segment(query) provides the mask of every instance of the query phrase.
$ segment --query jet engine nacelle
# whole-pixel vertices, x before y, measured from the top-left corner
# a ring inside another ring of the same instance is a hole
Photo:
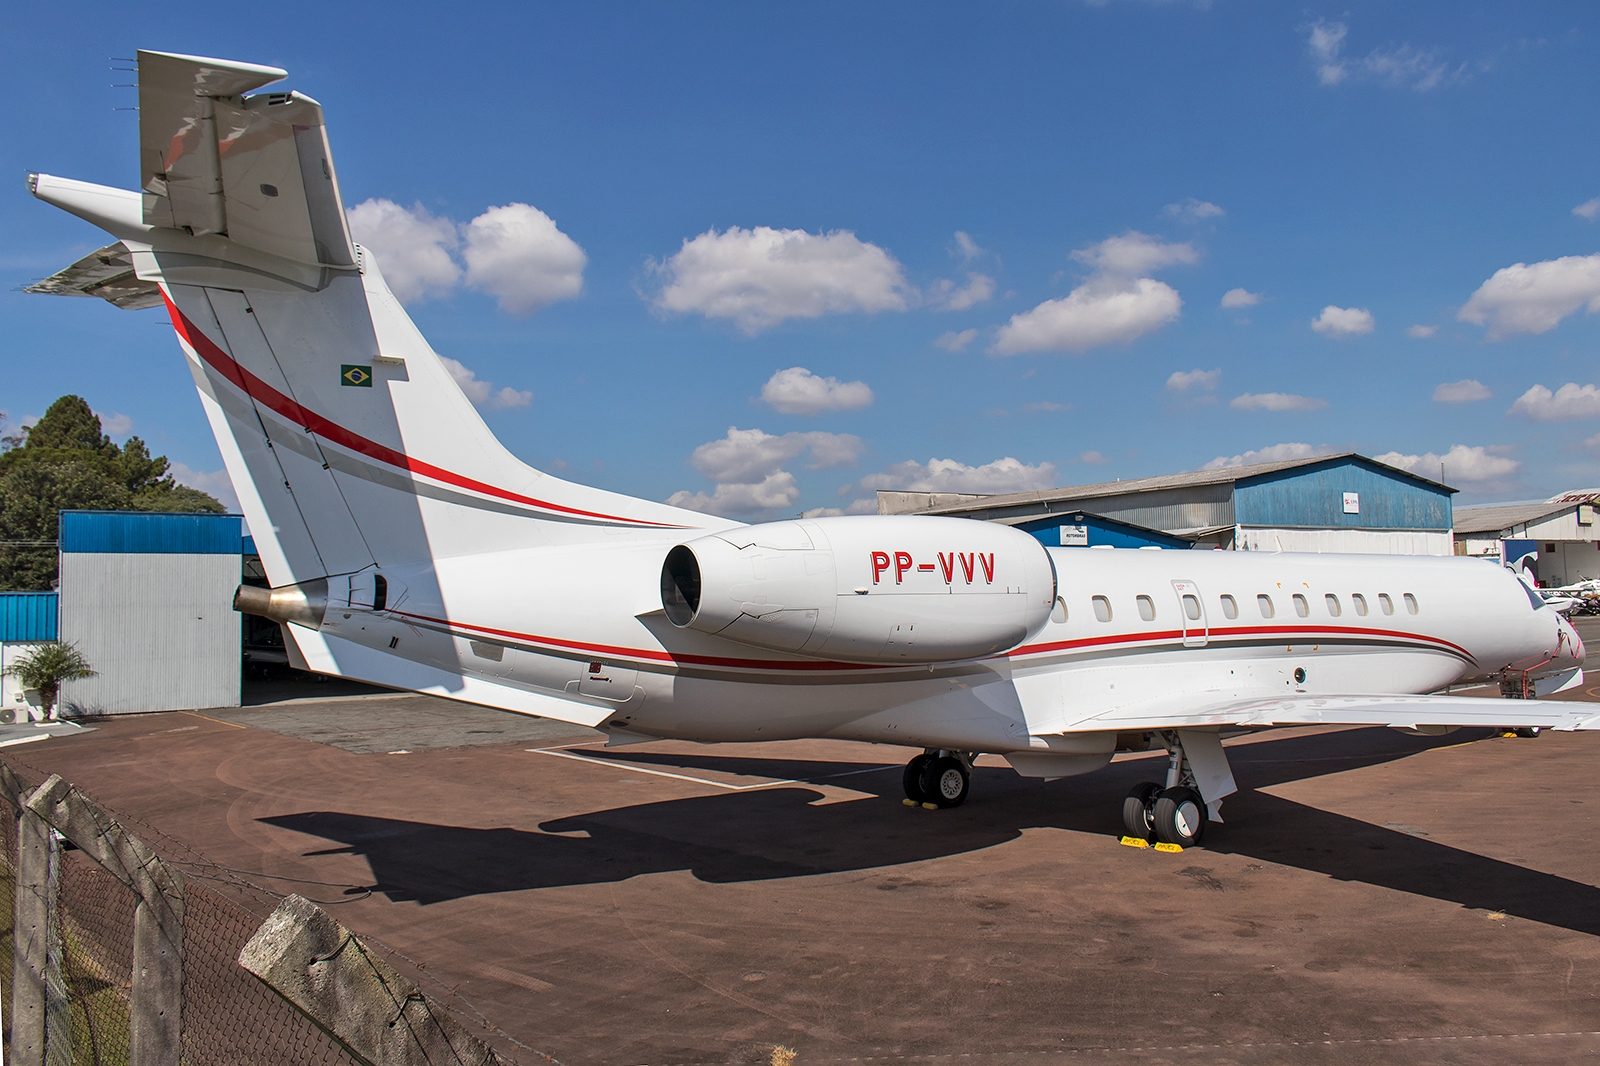
[[[1055,571],[1047,551],[1034,537],[1011,528],[973,520],[915,516],[856,516],[769,523],[735,529],[680,544],[669,551],[661,573],[662,602],[668,618],[675,625],[763,648],[860,663],[903,664],[968,659],[1002,652],[1017,646],[1045,625],[1056,595]]]

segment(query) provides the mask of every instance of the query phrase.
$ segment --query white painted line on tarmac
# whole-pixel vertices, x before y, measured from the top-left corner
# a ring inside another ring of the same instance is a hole
[[[524,749],[530,753],[549,755],[600,766],[707,785],[731,791],[742,791],[796,784],[809,784],[893,768],[894,764],[886,764],[809,779],[793,779],[773,780],[740,785],[644,767],[619,761],[595,759],[561,749],[546,748],[542,749]]]
[[[52,735],[47,733],[43,733],[23,737],[0,741],[0,747],[12,746],[46,740]]]

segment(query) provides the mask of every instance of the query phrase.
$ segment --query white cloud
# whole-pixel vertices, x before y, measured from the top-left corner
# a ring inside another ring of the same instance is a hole
[[[978,332],[975,328],[961,331],[949,331],[939,336],[933,343],[937,346],[950,352],[958,352],[964,350],[976,337]]]
[[[871,404],[874,398],[871,388],[863,381],[843,382],[833,377],[821,377],[802,367],[792,367],[777,372],[762,386],[761,399],[780,412],[787,414],[813,415],[826,411],[844,411],[861,409]]]
[[[1213,203],[1190,197],[1178,203],[1169,204],[1164,207],[1163,212],[1166,216],[1192,222],[1225,215],[1224,209]]]
[[[1328,304],[1311,324],[1316,332],[1339,338],[1370,333],[1374,330],[1374,319],[1371,313],[1363,308],[1342,308]]]
[[[963,263],[967,263],[980,256],[986,254],[986,250],[979,246],[966,232],[956,230],[954,237],[956,244],[956,248],[952,253],[962,259]]]
[[[768,434],[759,429],[742,430],[731,426],[725,438],[703,444],[692,453],[690,460],[695,469],[710,480],[721,483],[752,484],[761,482],[777,471],[781,465],[809,450],[813,469],[851,464],[858,459],[864,447],[860,438],[852,435],[821,432],[795,432],[778,435]]]
[[[516,315],[527,315],[551,303],[580,296],[587,257],[579,245],[557,227],[555,222],[541,210],[523,203],[514,203],[489,209],[464,226],[466,284],[495,297],[503,310]]]
[[[948,279],[940,279],[930,286],[925,295],[932,309],[957,311],[966,309],[990,299],[995,291],[995,279],[982,273],[969,272],[967,285],[957,288],[957,283]]]
[[[1406,44],[1385,48],[1375,48],[1364,57],[1350,58],[1343,53],[1348,30],[1344,23],[1319,20],[1310,27],[1308,48],[1321,84],[1334,87],[1348,80],[1364,80],[1395,87],[1409,87],[1418,91],[1425,91],[1466,78],[1468,64],[1462,64],[1452,69],[1436,49],[1422,49]]]
[[[951,459],[932,459],[926,464],[910,461],[893,465],[887,471],[862,478],[859,484],[865,490],[886,489],[995,494],[1029,491],[1048,488],[1054,484],[1054,464],[1047,462],[1029,466],[1010,456],[979,466],[970,466]]]
[[[498,409],[530,406],[533,398],[532,391],[514,389],[508,386],[496,389],[492,383],[478,379],[475,373],[453,358],[441,356],[441,360],[452,377],[469,399],[477,406]]]
[[[1600,215],[1600,196],[1577,206],[1572,209],[1572,215],[1584,218],[1590,221],[1595,221]]]
[[[1026,413],[1054,413],[1070,409],[1071,405],[1050,401],[1036,401],[1022,404],[1020,409]]]
[[[523,316],[551,303],[580,295],[587,256],[543,211],[521,202],[490,208],[464,225],[428,213],[419,203],[408,209],[386,199],[370,199],[349,210],[351,229],[357,241],[373,252],[392,291],[401,302],[410,303],[449,294],[460,282],[496,297],[502,310]],[[466,269],[453,256],[459,249]]]
[[[670,505],[725,517],[746,517],[775,510],[791,508],[799,497],[799,490],[791,473],[779,471],[756,484],[718,484],[713,493],[680,491],[673,494],[666,502]]]
[[[1600,253],[1588,256],[1570,256],[1529,264],[1518,263],[1499,270],[1481,285],[1457,314],[1458,320],[1489,326],[1489,339],[1499,339],[1517,333],[1541,334],[1555,327],[1562,319],[1585,306],[1590,314],[1600,311]]]
[[[1080,453],[1079,460],[1083,463],[1089,465],[1101,465],[1109,462],[1108,458],[1100,452],[1096,450],[1090,450]]]
[[[1418,324],[1407,327],[1405,330],[1406,335],[1415,339],[1425,339],[1433,337],[1437,332],[1439,327],[1436,325],[1429,325]]]
[[[103,433],[110,437],[124,437],[132,433],[133,423],[131,417],[118,413],[108,414],[97,410],[93,412],[100,420]]]
[[[1183,303],[1176,289],[1148,277],[1130,281],[1099,279],[1076,288],[1065,298],[1045,301],[1033,309],[1013,316],[1007,325],[1001,327],[989,351],[1000,356],[1035,351],[1082,351],[1101,345],[1129,342],[1178,318]]]
[[[459,243],[456,224],[448,219],[433,216],[419,203],[408,209],[386,199],[369,199],[348,210],[348,220],[355,240],[375,255],[383,275],[394,295],[404,304],[448,294],[460,281],[463,272],[450,253]]]
[[[240,506],[230,478],[225,468],[208,472],[195,470],[182,463],[174,462],[169,465],[169,472],[176,482],[208,493],[221,502],[229,511],[237,514],[240,510]]]
[[[1247,451],[1233,456],[1220,456],[1201,466],[1200,470],[1209,470],[1302,459],[1331,454],[1335,451],[1327,445],[1312,446],[1304,443],[1281,443],[1260,449]]]
[[[1130,231],[1124,234],[1108,238],[1098,244],[1072,252],[1072,258],[1091,267],[1105,277],[1129,278],[1177,264],[1195,264],[1200,256],[1190,243],[1168,243],[1137,231]]]
[[[802,513],[803,518],[831,517],[846,515],[855,515],[878,514],[876,499],[862,498],[853,501],[844,508],[822,507],[807,510]]]
[[[1440,480],[1441,462],[1447,483],[1464,483],[1479,484],[1504,482],[1517,472],[1521,465],[1518,461],[1492,453],[1486,447],[1455,444],[1443,456],[1430,452],[1420,455],[1410,455],[1394,452],[1373,456],[1376,461],[1434,480]]]
[[[1457,382],[1442,383],[1436,387],[1432,395],[1433,401],[1453,404],[1475,402],[1490,398],[1493,394],[1485,385],[1474,379],[1465,379]]]
[[[1093,268],[1095,274],[1066,297],[1045,301],[1029,311],[1015,315],[998,332],[990,354],[1007,355],[1033,351],[1081,351],[1101,345],[1129,342],[1176,319],[1183,304],[1177,290],[1152,278],[1134,276],[1177,264],[1198,262],[1198,254],[1189,243],[1167,243],[1134,230],[1072,253],[1073,258]]]
[[[653,302],[658,310],[730,320],[751,335],[791,318],[813,318],[829,313],[904,311],[914,294],[906,282],[901,266],[884,248],[859,240],[851,231],[833,231],[821,234],[759,226],[749,229],[733,227],[720,234],[715,229],[683,242],[682,249],[662,263],[652,263],[650,268],[664,277],[666,283]]]
[[[1262,299],[1262,293],[1252,293],[1244,288],[1238,287],[1227,291],[1221,299],[1220,306],[1225,309],[1238,309],[1258,305]]]
[[[1274,393],[1242,394],[1234,398],[1229,405],[1232,409],[1245,410],[1263,410],[1276,412],[1289,411],[1309,411],[1322,409],[1328,406],[1325,400],[1293,394]]]
[[[1181,371],[1173,372],[1166,381],[1166,390],[1176,392],[1186,391],[1192,387],[1197,387],[1205,391],[1213,391],[1219,382],[1221,373],[1220,368],[1208,371],[1197,369],[1185,372]]]
[[[1568,382],[1552,393],[1546,386],[1535,384],[1517,399],[1507,413],[1524,416],[1536,421],[1549,422],[1572,421],[1600,416],[1600,390],[1594,385],[1580,385]]]

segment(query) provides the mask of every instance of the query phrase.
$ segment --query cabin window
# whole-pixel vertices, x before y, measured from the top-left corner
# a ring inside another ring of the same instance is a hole
[[[1361,594],[1352,594],[1351,598],[1355,611],[1358,616],[1366,616],[1368,613],[1368,606],[1365,597]]]
[[[1058,597],[1055,601],[1051,616],[1052,621],[1058,624],[1063,624],[1067,622],[1068,618],[1068,610],[1063,598]]]
[[[1328,612],[1332,617],[1337,617],[1341,616],[1342,612],[1340,601],[1336,595],[1331,593],[1325,595],[1325,601]]]
[[[1301,594],[1294,594],[1292,597],[1296,614],[1300,617],[1304,618],[1309,616],[1309,607],[1305,596]]]
[[[1112,618],[1112,609],[1108,598],[1104,596],[1093,596],[1092,601],[1095,617],[1101,622],[1110,622]]]
[[[1381,611],[1385,615],[1392,615],[1394,611],[1392,600],[1388,594],[1384,593],[1378,596]]]
[[[1238,616],[1238,606],[1233,596],[1224,594],[1220,597],[1222,609],[1225,617],[1228,619],[1236,619]]]
[[[1191,621],[1200,619],[1201,615],[1201,608],[1197,597],[1191,594],[1186,594],[1182,596],[1182,603],[1185,615]]]
[[[1404,593],[1403,598],[1406,609],[1409,614],[1416,615],[1418,612],[1418,603],[1414,595],[1410,593]]]
[[[1260,613],[1263,618],[1273,618],[1275,614],[1274,604],[1270,596],[1266,594],[1258,594],[1257,598],[1258,608]]]
[[[1136,602],[1140,618],[1145,621],[1152,621],[1155,617],[1155,608],[1151,597],[1144,595],[1137,595]]]

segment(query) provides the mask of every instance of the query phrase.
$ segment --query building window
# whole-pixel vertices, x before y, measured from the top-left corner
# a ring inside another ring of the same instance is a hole
[[[1198,598],[1191,594],[1186,594],[1181,597],[1184,611],[1187,618],[1192,621],[1199,620],[1201,616],[1201,610]]]
[[[1368,606],[1365,597],[1361,594],[1352,594],[1351,598],[1355,611],[1358,616],[1366,616],[1368,613]]]
[[[1340,601],[1336,595],[1331,593],[1325,595],[1325,601],[1328,612],[1332,617],[1337,617],[1341,616],[1342,612]]]
[[[1418,604],[1417,600],[1413,594],[1405,593],[1403,599],[1408,613],[1414,615],[1418,614]]]
[[[1258,608],[1262,617],[1269,619],[1274,617],[1275,613],[1273,602],[1270,596],[1266,594],[1259,594],[1257,597]]]
[[[1296,613],[1299,617],[1304,618],[1309,616],[1309,605],[1304,595],[1295,593],[1292,597]]]
[[[1155,617],[1155,608],[1152,599],[1146,595],[1137,595],[1136,602],[1140,618],[1145,621],[1152,621]]]
[[[1378,596],[1381,611],[1385,615],[1392,615],[1394,611],[1392,600],[1388,594],[1385,593]]]
[[[1546,543],[1544,547],[1545,555],[1554,554],[1556,551],[1556,544],[1552,543]]]
[[[1095,617],[1101,622],[1110,622],[1112,618],[1112,609],[1108,598],[1104,596],[1093,596],[1092,601]]]
[[[1238,606],[1233,596],[1224,594],[1220,597],[1222,608],[1224,615],[1227,619],[1237,619],[1238,615]]]

